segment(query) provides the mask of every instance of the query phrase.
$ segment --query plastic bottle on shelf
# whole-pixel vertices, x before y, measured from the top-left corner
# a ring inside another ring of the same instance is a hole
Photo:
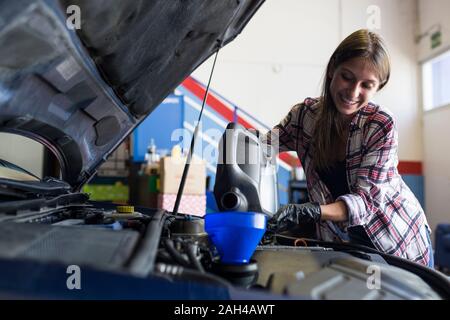
[[[156,146],[154,142],[154,139],[152,138],[149,145],[147,149],[147,152],[145,156],[145,160],[147,164],[148,165],[149,165],[156,162],[157,153],[156,152]]]
[[[175,146],[174,145],[171,151],[171,156],[174,158],[180,158],[182,157],[182,153],[181,148],[177,143]]]

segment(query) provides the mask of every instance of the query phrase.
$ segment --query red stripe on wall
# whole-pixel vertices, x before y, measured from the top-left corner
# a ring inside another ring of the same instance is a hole
[[[209,93],[208,95],[206,104],[218,113],[228,121],[233,122],[234,118],[234,112],[219,100]],[[183,81],[182,85],[188,90],[201,100],[204,100],[205,88],[192,77],[188,77]],[[300,166],[300,162],[298,158],[294,157],[287,153],[283,153],[279,155],[280,159],[286,163],[292,166]],[[239,116],[237,116],[237,122],[249,130],[255,128],[249,123],[245,120]]]
[[[206,104],[208,105],[217,112],[221,115],[227,120],[231,122],[233,121],[233,111],[228,108],[216,98],[210,94],[208,94]],[[192,93],[198,98],[203,101],[205,93],[205,89],[190,76],[183,81],[182,85],[188,90]]]
[[[400,174],[409,175],[423,175],[422,162],[416,161],[400,161],[398,166],[398,170]]]
[[[405,175],[423,175],[422,164],[421,162],[407,161],[400,161],[398,166],[398,170],[400,174]],[[279,155],[280,160],[281,159],[288,164],[292,166],[301,166],[301,164],[298,158],[287,153],[283,153]]]
[[[206,104],[221,115],[230,122],[233,122],[234,118],[234,114],[233,110],[231,110],[217,98],[210,94],[209,93],[206,102]],[[196,81],[191,77],[189,77],[184,80],[182,84],[185,88],[191,92],[198,98],[201,100],[204,100],[205,88]],[[253,129],[254,127],[249,123],[245,120],[238,116],[237,122],[243,126],[248,129]]]
[[[401,175],[423,175],[422,164],[421,162],[405,161],[400,161],[398,166],[398,170]],[[288,164],[292,166],[301,166],[300,162],[298,158],[286,153],[282,153],[278,157]]]
[[[287,153],[281,153],[280,155],[279,153],[279,158],[283,161],[291,166],[296,167],[300,167],[301,165],[300,161],[298,158],[298,157],[293,156]]]

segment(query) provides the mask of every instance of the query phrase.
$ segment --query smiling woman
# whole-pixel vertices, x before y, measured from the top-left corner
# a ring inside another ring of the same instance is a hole
[[[280,209],[274,217],[272,223],[279,232],[303,223],[315,223],[317,237],[324,241],[350,242],[374,248],[380,251],[406,258],[432,267],[432,254],[428,223],[423,210],[414,195],[404,182],[398,172],[398,142],[396,122],[390,111],[370,102],[376,93],[386,85],[390,77],[390,60],[382,40],[377,34],[366,30],[359,30],[345,38],[332,55],[328,64],[321,97],[314,99],[309,98],[292,108],[290,112],[267,136],[269,142],[278,137],[280,151],[296,151],[305,171],[310,202],[305,204],[290,204]]]
[[[377,75],[375,67],[363,58],[355,58],[341,64],[329,77],[332,79],[330,89],[332,97],[337,109],[344,119],[351,120],[352,115],[356,112],[363,106],[368,103],[370,99],[377,91],[380,84]]]
[[[340,44],[331,57],[328,64],[322,93],[323,103],[314,136],[315,144],[314,161],[317,168],[323,170],[331,167],[338,160],[342,161],[345,157],[346,142],[348,137],[349,124],[356,112],[369,103],[377,91],[381,90],[387,83],[390,77],[390,62],[387,52],[381,39],[377,34],[364,30],[360,30],[350,35]]]

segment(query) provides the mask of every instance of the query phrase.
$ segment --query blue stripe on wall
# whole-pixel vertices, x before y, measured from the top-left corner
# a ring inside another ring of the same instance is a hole
[[[402,178],[414,194],[420,203],[423,208],[425,208],[424,187],[424,177],[421,175],[402,175]]]

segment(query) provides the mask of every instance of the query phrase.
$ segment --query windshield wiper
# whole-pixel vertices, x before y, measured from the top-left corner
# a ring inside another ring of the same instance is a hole
[[[80,193],[70,193],[72,194],[67,194],[48,199],[46,198],[40,198],[25,200],[12,201],[0,203],[0,213],[11,215],[15,215],[18,211],[29,210],[38,210],[44,208],[50,207],[54,207],[66,205],[77,203],[85,203],[89,198],[88,194]]]
[[[0,178],[0,185],[5,187],[28,193],[40,194],[41,195],[53,195],[53,196],[70,193],[72,187],[67,183],[61,180],[56,179],[51,177],[47,177],[40,181],[19,181],[11,179]]]
[[[5,201],[6,198],[8,201],[12,199],[16,200],[19,199],[27,199],[27,195],[22,192],[9,188],[0,186],[0,202]]]

